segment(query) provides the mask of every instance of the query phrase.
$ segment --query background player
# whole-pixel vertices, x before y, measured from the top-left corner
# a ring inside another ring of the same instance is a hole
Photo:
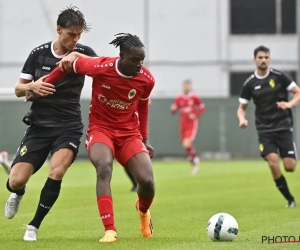
[[[7,182],[7,189],[12,193],[7,202],[5,208],[5,216],[9,219],[13,218],[18,211],[20,203],[25,192],[25,186],[31,175],[38,171],[42,166],[47,158],[48,154],[51,153],[50,168],[48,178],[41,192],[40,198],[36,212],[33,218],[26,227],[26,231],[23,239],[26,241],[35,241],[37,232],[43,220],[56,201],[60,192],[62,180],[68,168],[72,163],[76,157],[83,132],[83,126],[79,102],[85,76],[71,73],[57,83],[54,90],[53,85],[42,81],[56,67],[56,63],[66,56],[71,51],[80,51],[81,54],[74,52],[73,56],[80,57],[97,56],[93,50],[89,47],[78,43],[83,31],[89,30],[83,15],[76,7],[70,7],[60,13],[57,20],[57,28],[58,38],[52,42],[48,42],[35,48],[29,55],[24,65],[20,78],[15,87],[15,92],[18,97],[23,97],[28,90],[33,91],[36,96],[42,96],[33,102],[29,114],[25,116],[24,122],[30,126],[27,130],[14,159],[12,165],[11,173]]]
[[[174,114],[179,110],[180,112],[180,136],[182,145],[186,152],[187,157],[190,162],[192,166],[192,174],[195,175],[199,170],[199,157],[194,146],[193,147],[193,142],[196,136],[198,129],[198,119],[200,115],[204,113],[206,109],[205,105],[202,101],[201,98],[191,91],[191,83],[188,79],[183,82],[183,94],[178,95],[175,100],[171,107],[171,113]]]
[[[6,151],[2,151],[1,153],[0,151],[0,163],[3,167],[6,173],[9,174],[10,172],[10,167],[8,161],[8,153]]]
[[[144,45],[137,36],[122,33],[110,43],[120,48],[119,57],[103,57],[90,59],[84,58],[75,59],[70,53],[69,62],[74,61],[71,68],[71,63],[60,64],[61,70],[66,71],[72,70],[79,74],[84,74],[93,77],[92,98],[90,109],[86,145],[91,162],[96,167],[97,181],[96,187],[98,208],[105,230],[105,235],[99,242],[113,242],[117,240],[117,231],[114,222],[113,204],[110,184],[112,176],[113,162],[114,157],[132,173],[138,184],[138,199],[136,205],[140,219],[140,229],[143,237],[150,238],[153,234],[153,228],[149,208],[154,198],[155,188],[151,158],[154,150],[148,141],[148,100],[154,85],[154,79],[147,68],[143,66],[145,55]],[[65,73],[58,68],[49,75],[49,79],[60,79]]]
[[[300,102],[300,89],[290,77],[280,71],[269,67],[270,59],[269,49],[264,46],[260,46],[254,50],[254,61],[256,65],[256,70],[244,83],[239,100],[240,104],[237,111],[237,115],[239,120],[239,127],[244,128],[248,127],[248,122],[245,117],[248,102],[252,99],[256,107],[255,114],[255,120],[259,143],[259,148],[261,155],[267,162],[270,168],[272,175],[277,187],[288,202],[287,207],[292,207],[296,206],[295,200],[290,192],[285,178],[280,171],[280,165],[278,153],[283,160],[284,167],[287,172],[294,172],[296,167],[296,150],[293,135],[293,120],[291,108]],[[291,91],[294,95],[292,99],[288,102],[288,95]]]

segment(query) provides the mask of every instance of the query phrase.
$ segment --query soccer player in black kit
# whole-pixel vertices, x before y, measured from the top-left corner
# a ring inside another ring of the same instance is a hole
[[[56,67],[58,62],[62,62],[64,57],[74,50],[74,57],[97,57],[96,53],[89,47],[78,43],[82,33],[88,31],[89,27],[86,23],[84,16],[78,8],[71,6],[62,11],[59,15],[57,21],[57,30],[58,36],[56,40],[45,43],[33,49],[30,53],[21,72],[20,78],[17,83],[15,89],[15,93],[17,97],[27,96],[28,91],[32,91],[36,95],[41,96],[34,100],[31,106],[30,112],[24,117],[23,121],[29,126],[23,138],[13,161],[9,178],[7,182],[7,188],[11,193],[5,207],[5,216],[9,219],[13,218],[17,212],[25,191],[26,185],[31,175],[37,172],[42,166],[50,153],[51,154],[49,175],[41,192],[36,212],[33,219],[26,227],[26,231],[23,239],[26,241],[36,241],[36,234],[43,220],[59,196],[62,180],[65,173],[76,157],[79,147],[81,138],[83,134],[83,126],[80,107],[80,97],[84,82],[85,76],[73,73],[68,73],[64,78],[54,85],[43,81],[52,70]]]
[[[254,50],[254,61],[256,64],[256,70],[244,83],[239,100],[240,104],[237,111],[237,115],[239,120],[239,127],[244,128],[248,127],[248,122],[245,117],[247,104],[252,98],[256,108],[255,110],[256,126],[259,143],[259,148],[261,155],[267,162],[270,168],[272,175],[277,187],[288,202],[287,207],[295,207],[296,203],[294,198],[290,192],[285,178],[280,170],[279,155],[283,160],[284,167],[287,172],[294,172],[296,167],[297,154],[293,137],[293,118],[291,108],[300,102],[300,89],[290,77],[280,71],[269,67],[270,57],[269,49],[263,46],[260,46]],[[294,93],[293,97],[289,102],[288,97],[289,92]]]

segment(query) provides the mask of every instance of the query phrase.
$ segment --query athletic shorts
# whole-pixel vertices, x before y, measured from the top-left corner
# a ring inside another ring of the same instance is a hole
[[[148,151],[142,141],[142,137],[138,130],[129,131],[117,130],[99,126],[90,126],[87,132],[86,147],[87,151],[89,151],[91,147],[94,143],[101,143],[105,144],[111,148],[113,155],[120,164],[124,167],[126,167],[127,161],[135,155],[141,152],[146,152],[148,155]]]
[[[195,120],[190,122],[186,124],[181,124],[180,129],[180,138],[182,142],[184,139],[188,139],[192,141],[196,138],[197,133],[198,129],[198,119]]]
[[[50,152],[52,156],[56,151],[57,151],[63,148],[70,148],[74,152],[74,156],[73,161],[74,161],[78,153],[79,147],[81,142],[81,138],[83,134],[83,124],[71,125],[60,127],[41,127],[33,124],[27,129],[19,147],[12,163],[12,166],[20,162],[24,162],[32,164],[34,167],[34,173],[38,171],[43,165],[47,158]]]
[[[296,146],[293,137],[293,132],[290,130],[281,130],[279,131],[258,133],[259,143],[259,149],[262,157],[265,158],[267,154],[274,153],[279,154],[281,158],[292,158],[297,159],[297,157]]]

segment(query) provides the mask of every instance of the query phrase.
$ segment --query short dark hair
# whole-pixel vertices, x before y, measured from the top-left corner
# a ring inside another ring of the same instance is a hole
[[[144,47],[144,45],[140,40],[138,36],[130,34],[131,33],[119,33],[114,36],[117,36],[113,41],[108,44],[110,44],[114,45],[116,47],[120,47],[120,52],[127,51],[132,47]]]
[[[258,47],[254,50],[254,57],[256,57],[259,51],[260,52],[261,51],[269,54],[270,53],[270,49],[262,45]]]
[[[82,27],[84,32],[88,32],[90,29],[90,25],[86,23],[83,13],[80,11],[78,7],[74,6],[69,6],[60,13],[57,20],[57,27],[58,25],[60,26],[67,29],[73,26],[80,27]]]

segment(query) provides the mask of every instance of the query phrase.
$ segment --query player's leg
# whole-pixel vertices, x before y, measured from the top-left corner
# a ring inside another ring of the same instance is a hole
[[[38,204],[34,217],[28,225],[24,236],[24,240],[29,241],[36,241],[36,234],[42,222],[53,206],[58,198],[60,193],[62,180],[67,170],[75,159],[77,155],[83,128],[82,126],[78,126],[78,128],[62,127],[64,128],[57,129],[56,134],[58,136],[54,136],[51,144],[52,152],[52,156],[50,160],[50,167],[48,177],[42,189],[40,194],[40,198]]]
[[[297,160],[297,151],[294,141],[292,132],[288,130],[284,131],[281,131],[277,132],[276,141],[279,149],[280,155],[283,160],[284,167],[287,172],[294,172],[296,168]],[[283,190],[288,201],[287,207],[295,207],[296,203],[294,198],[290,192],[286,181],[283,176],[281,185],[283,188]]]
[[[133,186],[131,190],[129,191],[136,192],[137,190],[137,183],[134,177],[128,169],[128,168],[125,167],[124,169],[127,175],[132,183]]]
[[[35,137],[30,137],[34,131],[28,129],[26,134],[21,143],[20,147],[19,147],[13,160],[9,178],[6,185],[11,194],[9,198],[6,203],[5,210],[5,216],[10,219],[14,217],[18,211],[20,204],[25,193],[25,187],[28,181],[32,174],[39,170],[44,163],[50,150],[48,146],[49,142],[45,138]]]
[[[291,199],[291,195],[288,188],[285,178],[282,173],[280,169],[280,161],[277,151],[278,153],[278,147],[275,138],[275,134],[273,133],[260,133],[259,136],[259,140],[260,144],[259,147],[261,154],[261,155],[267,162],[272,174],[273,179],[278,189],[285,198],[287,200]]]
[[[93,164],[96,170],[96,192],[98,209],[100,217],[101,217],[105,232],[105,235],[98,242],[115,242],[117,239],[117,231],[114,222],[114,217],[113,202],[111,192],[111,188],[110,184],[112,176],[114,154],[113,156],[113,152],[114,148],[113,143],[110,138],[107,134],[108,132],[98,130],[94,130],[88,133],[87,145],[86,145],[91,163]]]
[[[10,173],[10,169],[11,169],[8,162],[8,152],[4,151],[2,152],[0,152],[0,163],[3,167],[6,173],[8,174]]]
[[[138,210],[140,221],[140,229],[143,237],[148,238],[152,237],[153,233],[153,227],[150,213],[149,209],[153,201],[154,196],[155,192],[155,188],[152,165],[149,155],[139,136],[137,136],[132,138],[132,140],[128,141],[122,145],[118,151],[116,149],[116,157],[120,164],[127,167],[135,178],[138,184],[137,195],[138,193],[138,200],[136,206]]]
[[[182,145],[184,148],[186,152],[187,157],[191,164],[192,168],[192,174],[194,175],[198,173],[199,169],[199,165],[200,159],[193,144],[193,142],[197,134],[198,124],[198,120],[196,120],[188,126],[184,127],[182,127],[181,135],[182,141]]]

